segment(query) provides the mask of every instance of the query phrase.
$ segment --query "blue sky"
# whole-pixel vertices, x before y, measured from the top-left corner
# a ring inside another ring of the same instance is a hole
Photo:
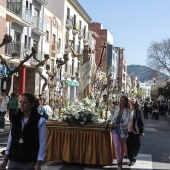
[[[114,40],[114,45],[125,49],[125,53],[127,65],[133,64],[138,65],[147,65],[147,48],[151,45],[152,41],[160,42],[164,39],[170,38],[170,0],[111,0],[78,0],[78,1],[92,19],[92,22],[97,22],[102,23],[104,29],[108,29],[113,36]]]

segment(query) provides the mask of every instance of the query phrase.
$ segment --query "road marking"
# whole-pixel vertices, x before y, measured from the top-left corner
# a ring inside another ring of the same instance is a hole
[[[1,147],[0,150],[1,153],[3,150],[6,150],[6,147]]]
[[[150,154],[138,154],[137,159],[137,160],[134,166],[131,167],[131,169],[137,169],[137,168],[141,170],[152,170],[153,169],[152,164],[152,155]]]

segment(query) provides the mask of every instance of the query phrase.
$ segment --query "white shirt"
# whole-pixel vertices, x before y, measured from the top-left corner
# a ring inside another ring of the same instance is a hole
[[[37,161],[39,160],[40,161],[44,161],[44,159],[46,151],[46,121],[45,119],[41,117],[39,120],[38,124],[39,134],[39,150],[38,154]],[[8,139],[7,147],[5,153],[7,156],[9,153],[9,147],[10,149],[12,139],[11,132],[10,133]],[[24,126],[24,122],[22,121],[21,120],[22,124],[22,129]],[[28,119],[29,118],[25,118],[24,121],[26,122]]]
[[[3,97],[5,96],[0,96],[0,97],[2,101],[0,105],[0,111],[2,112],[6,112],[7,110],[7,105],[9,101],[9,97],[7,96]]]
[[[133,121],[134,111],[135,110],[131,111],[130,116],[130,120],[128,126],[128,132],[133,132],[134,131],[133,128]]]

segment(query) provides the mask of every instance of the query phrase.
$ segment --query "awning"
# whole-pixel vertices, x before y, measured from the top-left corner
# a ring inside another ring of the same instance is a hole
[[[76,80],[70,81],[72,80],[67,80],[68,86],[72,86],[76,87],[79,86],[79,82],[75,81]]]

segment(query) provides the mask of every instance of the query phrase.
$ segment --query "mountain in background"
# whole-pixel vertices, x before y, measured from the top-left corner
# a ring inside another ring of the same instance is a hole
[[[167,75],[161,72],[150,68],[146,66],[136,65],[128,65],[127,68],[127,73],[132,76],[138,77],[138,80],[142,82],[144,82],[146,80],[152,80],[154,76],[155,77],[159,77],[157,76],[166,77]]]

